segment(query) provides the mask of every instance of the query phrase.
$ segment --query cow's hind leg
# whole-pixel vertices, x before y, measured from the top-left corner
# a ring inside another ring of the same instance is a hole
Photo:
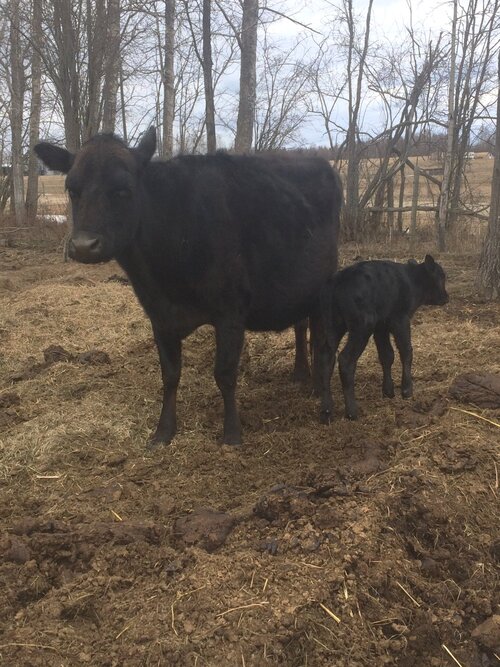
[[[223,443],[231,445],[241,445],[241,425],[236,403],[236,390],[239,360],[244,340],[244,328],[240,323],[226,322],[215,324],[216,338],[216,356],[214,376],[223,398],[224,404],[224,420]]]
[[[355,373],[357,362],[365,348],[370,337],[371,333],[361,329],[349,331],[347,343],[339,355],[339,371],[344,395],[345,407],[345,414],[348,419],[357,419],[358,415],[358,409],[355,397]]]
[[[295,335],[295,361],[293,375],[293,380],[297,382],[306,382],[310,376],[310,371],[308,357],[307,332],[308,328],[308,319],[304,319],[295,325],[294,329]]]
[[[157,428],[154,434],[148,442],[148,448],[152,449],[160,445],[165,445],[170,443],[176,432],[176,395],[181,373],[181,339],[154,328],[154,334],[159,354],[160,360],[163,384],[163,404]]]
[[[383,371],[383,376],[382,391],[384,396],[391,398],[393,398],[395,394],[393,381],[391,371],[394,360],[394,351],[390,339],[390,334],[388,329],[384,327],[375,330],[374,334],[374,338],[378,353],[379,360]]]
[[[323,312],[314,314],[310,317],[310,325],[312,349],[313,386],[315,395],[321,397],[320,416],[320,423],[330,424],[333,412],[333,400],[331,390],[331,377],[334,367],[337,348],[344,332],[336,329],[331,322],[331,317],[327,320]]]

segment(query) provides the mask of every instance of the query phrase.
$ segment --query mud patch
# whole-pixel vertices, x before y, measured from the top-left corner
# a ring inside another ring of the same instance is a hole
[[[489,373],[467,373],[456,377],[449,390],[450,396],[463,403],[469,403],[481,408],[500,408],[500,375]]]
[[[223,404],[213,378],[214,335],[206,326],[185,341],[183,373],[178,395],[178,433],[171,445],[145,457],[144,448],[161,408],[161,375],[150,326],[130,290],[112,278],[119,267],[61,264],[60,256],[10,251],[7,260],[16,280],[0,296],[3,317],[0,409],[10,420],[0,434],[0,662],[5,665],[127,667],[154,665],[330,667],[447,667],[454,663],[443,644],[464,667],[495,667],[499,587],[498,478],[498,408],[481,408],[489,422],[457,411],[448,392],[451,380],[465,369],[500,375],[499,304],[478,304],[472,294],[476,258],[448,255],[441,258],[450,278],[451,301],[445,308],[421,310],[413,335],[415,398],[386,400],[380,396],[380,370],[375,348],[370,344],[359,362],[358,385],[365,410],[355,424],[338,416],[328,428],[317,422],[318,403],[308,389],[290,383],[293,360],[293,333],[247,335],[245,364],[238,389],[244,427],[244,445],[237,450],[217,445]],[[344,248],[343,265],[359,253],[366,257],[387,256],[385,248]],[[18,368],[51,364],[13,387],[10,377]],[[112,365],[99,355],[78,361],[80,353],[112,350]],[[332,384],[337,403],[341,392],[337,375]]]

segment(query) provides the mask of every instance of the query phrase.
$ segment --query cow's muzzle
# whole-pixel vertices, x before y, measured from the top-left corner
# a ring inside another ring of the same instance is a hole
[[[96,263],[104,261],[108,259],[105,255],[104,246],[104,241],[102,235],[86,232],[80,232],[70,238],[68,249],[68,253],[70,258],[76,261],[84,263]]]

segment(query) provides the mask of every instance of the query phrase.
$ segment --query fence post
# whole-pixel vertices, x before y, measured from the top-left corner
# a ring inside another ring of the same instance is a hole
[[[418,199],[419,191],[419,179],[420,171],[418,166],[416,164],[413,174],[413,185],[412,206],[410,226],[410,255],[414,255],[415,251],[417,216]]]
[[[404,204],[404,196],[406,175],[405,172],[405,164],[403,164],[400,173],[400,180],[399,201],[399,205],[398,203],[399,208],[403,208]],[[403,212],[398,210],[397,223],[397,229],[400,234],[403,232]]]
[[[387,185],[387,207],[390,209],[394,209],[394,176],[388,180]],[[387,216],[387,220],[389,231],[389,236],[391,240],[393,235],[394,229],[394,210],[389,210]]]

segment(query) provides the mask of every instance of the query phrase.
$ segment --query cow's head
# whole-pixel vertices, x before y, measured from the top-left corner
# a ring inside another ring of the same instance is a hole
[[[69,256],[77,261],[85,263],[95,263],[107,261],[119,255],[131,244],[137,231],[140,218],[140,205],[139,194],[142,171],[153,155],[156,147],[156,133],[154,128],[149,128],[136,148],[130,149],[120,139],[110,134],[97,135],[86,143],[76,154],[58,146],[45,142],[35,145],[35,152],[49,169],[67,174],[65,184],[72,204],[73,230],[69,245]]]
[[[426,255],[424,262],[418,265],[419,273],[419,281],[422,292],[423,300],[423,304],[428,305],[444,305],[450,300],[445,286],[446,276],[444,271],[440,264],[436,262],[431,255]]]

